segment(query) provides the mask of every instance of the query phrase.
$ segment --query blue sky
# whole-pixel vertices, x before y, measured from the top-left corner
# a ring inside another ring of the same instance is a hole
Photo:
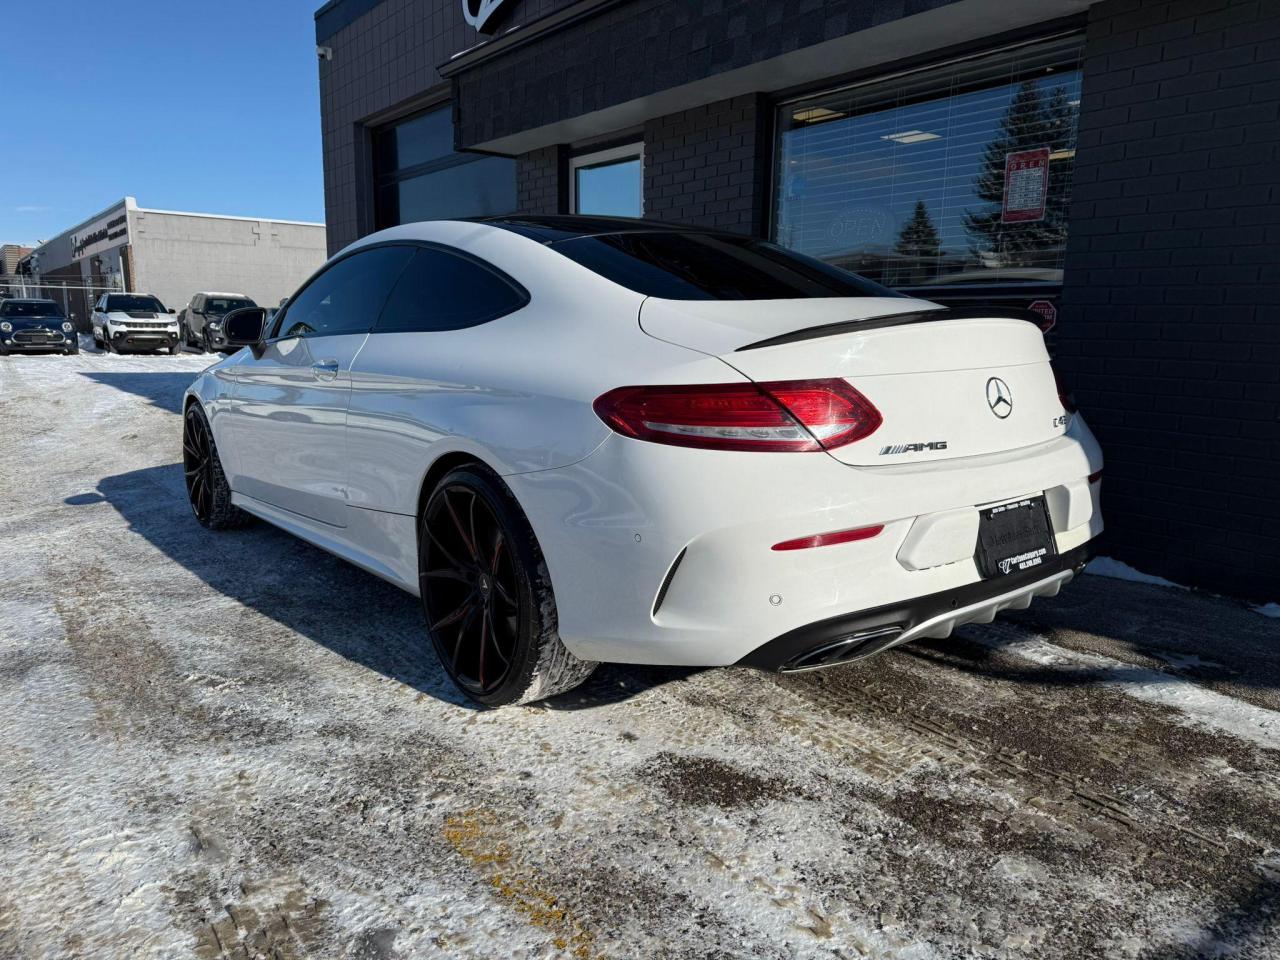
[[[0,57],[0,86],[7,104],[0,139],[0,243],[47,239],[128,194],[144,207],[317,221],[324,220],[318,86],[313,14],[322,0],[220,0],[201,4],[168,0],[114,0],[109,4],[61,0],[28,6],[27,16],[9,17]],[[30,22],[31,35],[25,38],[22,20]]]

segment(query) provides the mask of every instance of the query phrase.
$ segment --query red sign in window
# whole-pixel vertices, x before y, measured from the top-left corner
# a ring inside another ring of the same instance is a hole
[[[1047,333],[1055,326],[1058,312],[1056,307],[1051,301],[1045,300],[1038,300],[1033,302],[1029,305],[1029,309],[1034,312],[1040,314],[1043,318],[1043,322],[1040,324],[1042,332]]]
[[[1049,147],[1011,153],[1006,155],[1002,213],[1001,223],[1035,222],[1044,218],[1049,177]]]

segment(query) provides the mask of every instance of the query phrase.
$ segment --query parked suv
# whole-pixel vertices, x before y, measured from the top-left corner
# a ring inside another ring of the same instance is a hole
[[[182,338],[190,346],[207,351],[226,350],[227,343],[222,328],[222,318],[230,311],[243,308],[253,308],[258,305],[250,298],[242,294],[211,292],[201,292],[194,295],[180,317]]]
[[[150,351],[166,349],[173,355],[181,351],[176,318],[172,309],[167,309],[153,294],[113,293],[101,296],[95,305],[91,320],[91,328],[94,341],[106,351]]]

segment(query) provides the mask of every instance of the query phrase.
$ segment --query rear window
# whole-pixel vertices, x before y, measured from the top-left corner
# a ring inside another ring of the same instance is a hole
[[[257,307],[251,299],[242,298],[210,297],[205,300],[204,312],[222,315],[236,309]]]
[[[62,317],[63,313],[59,306],[53,301],[19,301],[7,300],[0,303],[0,316],[13,317]]]
[[[106,310],[110,312],[118,311],[129,312],[151,312],[164,313],[165,309],[158,299],[150,296],[119,294],[107,296]]]
[[[673,300],[757,300],[846,297],[892,297],[901,295],[855,274],[758,239],[721,234],[662,232],[632,232],[575,238],[549,245],[556,251],[608,279],[644,295]]]

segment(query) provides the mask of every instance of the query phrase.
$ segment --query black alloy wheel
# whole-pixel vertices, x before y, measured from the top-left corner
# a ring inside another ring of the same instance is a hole
[[[240,525],[247,516],[231,503],[231,490],[222,469],[208,421],[197,403],[192,403],[184,418],[183,449],[183,465],[186,487],[193,512],[200,523],[209,529],[218,530]]]
[[[545,563],[532,529],[512,494],[500,478],[477,464],[453,470],[436,485],[421,514],[419,536],[420,591],[429,635],[443,668],[466,695],[488,706],[525,703],[554,695],[581,684],[597,664],[576,658],[559,639],[554,596]]]
[[[427,561],[421,572],[424,602],[428,615],[428,627],[441,660],[465,692],[483,697],[498,690],[510,671],[518,647],[520,618],[520,593],[509,538],[491,507],[472,486],[455,483],[438,489],[423,514]]]

